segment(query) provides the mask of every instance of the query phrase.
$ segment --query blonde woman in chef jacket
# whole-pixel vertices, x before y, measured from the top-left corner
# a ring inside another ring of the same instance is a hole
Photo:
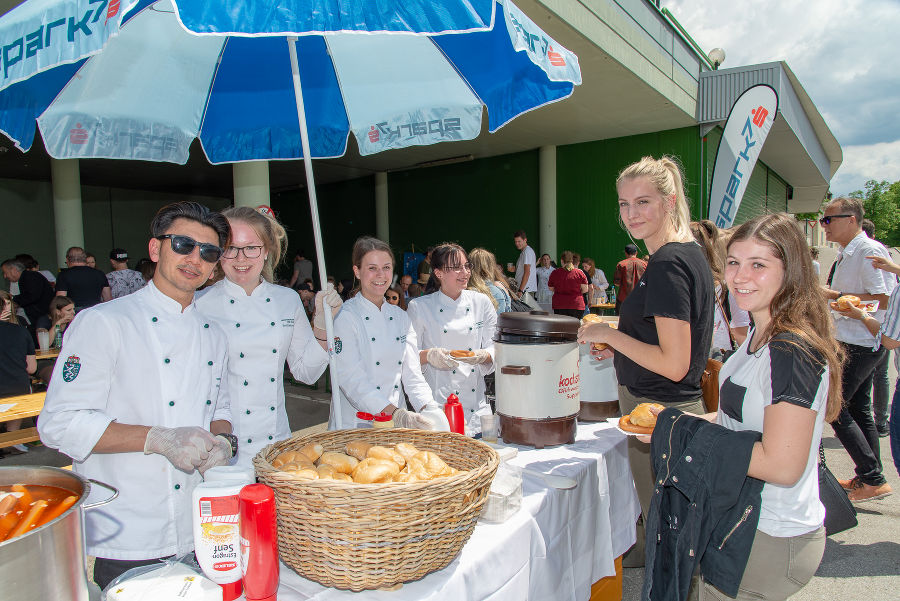
[[[336,416],[333,406],[329,423],[329,430],[356,428],[358,412],[392,414],[395,427],[450,431],[445,415],[432,397],[432,392],[422,373],[416,336],[407,312],[385,301],[384,295],[393,279],[394,255],[387,243],[372,237],[361,237],[354,244],[352,258],[354,275],[359,282],[359,292],[344,303],[335,321],[335,338],[334,347],[339,389],[340,419]],[[415,412],[407,411],[403,395],[404,389]]]
[[[494,372],[494,337],[498,314],[486,294],[467,289],[471,272],[471,265],[464,250],[458,244],[442,244],[432,251],[432,275],[426,287],[424,296],[414,299],[409,303],[408,312],[420,344],[420,362],[424,369],[425,377],[433,392],[435,401],[442,406],[450,394],[456,394],[464,408],[470,429],[475,432],[480,431],[480,420],[472,417],[491,410],[485,399],[484,375]],[[451,350],[474,351],[473,357],[454,358],[449,355]]]
[[[315,328],[311,328],[300,297],[295,290],[273,284],[273,268],[283,257],[287,242],[284,228],[272,217],[250,207],[235,207],[222,212],[230,224],[231,233],[220,262],[224,278],[201,293],[196,302],[198,309],[221,327],[227,334],[229,360],[227,376],[232,398],[233,429],[240,442],[236,464],[252,468],[252,459],[259,450],[268,444],[288,438],[291,432],[286,411],[283,378],[284,361],[296,379],[311,384],[320,377],[328,363],[324,327],[323,304],[336,311],[342,303],[333,288],[316,296]]]

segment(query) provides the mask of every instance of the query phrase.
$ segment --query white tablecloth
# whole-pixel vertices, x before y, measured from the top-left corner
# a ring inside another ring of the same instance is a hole
[[[557,600],[588,601],[591,583],[615,573],[614,560],[635,543],[635,522],[640,510],[628,464],[625,437],[606,423],[579,425],[575,444],[539,450],[521,446],[510,464],[575,478],[579,486],[570,490],[549,489],[541,479],[524,472],[522,509],[503,524],[478,523],[471,537],[458,556],[445,568],[394,591],[365,591],[357,593],[328,588],[303,578],[282,563],[278,601],[318,601],[348,599],[391,601]]]

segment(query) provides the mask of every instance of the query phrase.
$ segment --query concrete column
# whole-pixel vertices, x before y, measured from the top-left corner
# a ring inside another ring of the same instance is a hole
[[[540,146],[539,153],[539,212],[540,248],[537,252],[538,256],[547,252],[554,260],[558,260],[557,239],[557,195],[556,146]]]
[[[84,236],[79,164],[79,159],[58,159],[50,158],[51,179],[54,208],[56,249],[59,267],[65,267],[65,256],[68,248],[74,246],[84,247]]]
[[[389,243],[389,207],[388,184],[388,176],[387,172],[375,172],[375,194],[376,216],[376,234],[377,238]]]
[[[234,207],[244,206],[255,207],[261,205],[270,205],[270,194],[268,161],[253,161],[233,164]]]

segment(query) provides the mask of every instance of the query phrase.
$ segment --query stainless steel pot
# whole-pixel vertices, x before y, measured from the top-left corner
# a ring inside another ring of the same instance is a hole
[[[64,600],[69,601],[88,601],[83,510],[106,504],[119,496],[116,489],[99,481],[88,479],[70,471],[47,466],[0,466],[0,487],[16,484],[54,486],[71,491],[80,497],[74,505],[54,520],[19,537],[0,543],[0,580],[5,601]],[[114,492],[108,499],[93,504],[84,504],[91,490],[91,482]]]

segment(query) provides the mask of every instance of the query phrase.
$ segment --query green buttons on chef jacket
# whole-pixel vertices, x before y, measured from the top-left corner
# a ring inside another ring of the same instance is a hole
[[[439,309],[439,312],[443,312],[443,309]]]
[[[265,302],[270,302],[271,299],[269,298],[264,299],[267,301]]]
[[[398,387],[398,385],[394,385],[394,389],[397,389]]]
[[[470,347],[467,349],[470,351],[474,350]]]
[[[230,303],[233,304],[235,303],[234,299],[230,299]]]
[[[379,390],[380,390],[380,386],[376,386],[376,389]]]
[[[251,412],[248,408],[246,411],[247,416],[248,415],[252,414],[251,413]]]
[[[372,341],[374,342],[376,340],[375,337],[372,337],[371,340]]]
[[[274,353],[277,353],[277,349],[272,349],[273,354]]]
[[[468,328],[470,332],[473,328],[471,327],[470,327]]]
[[[269,435],[268,438],[270,440],[274,439],[273,438],[273,436]]]
[[[169,364],[170,363],[170,359],[169,358],[165,358],[164,361],[165,364]]]
[[[470,371],[473,373],[475,373],[475,369],[474,368]]]
[[[443,332],[446,333],[447,333],[447,329],[444,329]]]
[[[466,310],[467,312],[471,309],[467,307]]]
[[[402,361],[398,361],[398,365],[402,365]]]
[[[209,399],[207,399],[206,403],[207,405],[211,405],[211,400]]]
[[[247,441],[247,443],[252,443],[252,439],[248,438]]]
[[[240,326],[240,323],[236,323],[235,326],[237,328],[241,327]]]
[[[204,326],[204,328],[208,329],[209,328],[209,324],[207,323],[205,323]]]
[[[240,358],[244,358],[244,354],[242,351],[239,355]]]
[[[475,392],[476,389],[474,388],[470,389],[473,391],[471,392]]]
[[[399,337],[396,337],[395,340],[399,341]]]
[[[245,380],[243,383],[244,386],[248,386],[248,381]]]
[[[391,316],[390,315],[389,320],[393,320],[393,317]]]
[[[275,411],[275,407],[273,406],[271,406],[270,409],[271,411]]]
[[[271,379],[270,377],[270,382],[275,382],[275,378],[273,376]]]
[[[452,369],[452,373],[455,374],[456,372],[455,368],[453,371]]]
[[[271,323],[270,321],[270,326],[275,326],[275,322],[273,320]]]
[[[181,487],[180,484],[175,484],[174,487],[175,490],[180,490]]]
[[[378,361],[376,361],[376,366],[380,365],[380,362]]]
[[[175,404],[175,402],[174,401],[170,401],[169,404],[169,406],[174,406]]]
[[[367,316],[365,316],[365,320],[369,320],[369,317]]]
[[[158,318],[156,317],[152,317],[151,320],[152,322],[156,323],[158,320]]]
[[[213,365],[213,361],[208,361],[208,365],[211,366]]]

